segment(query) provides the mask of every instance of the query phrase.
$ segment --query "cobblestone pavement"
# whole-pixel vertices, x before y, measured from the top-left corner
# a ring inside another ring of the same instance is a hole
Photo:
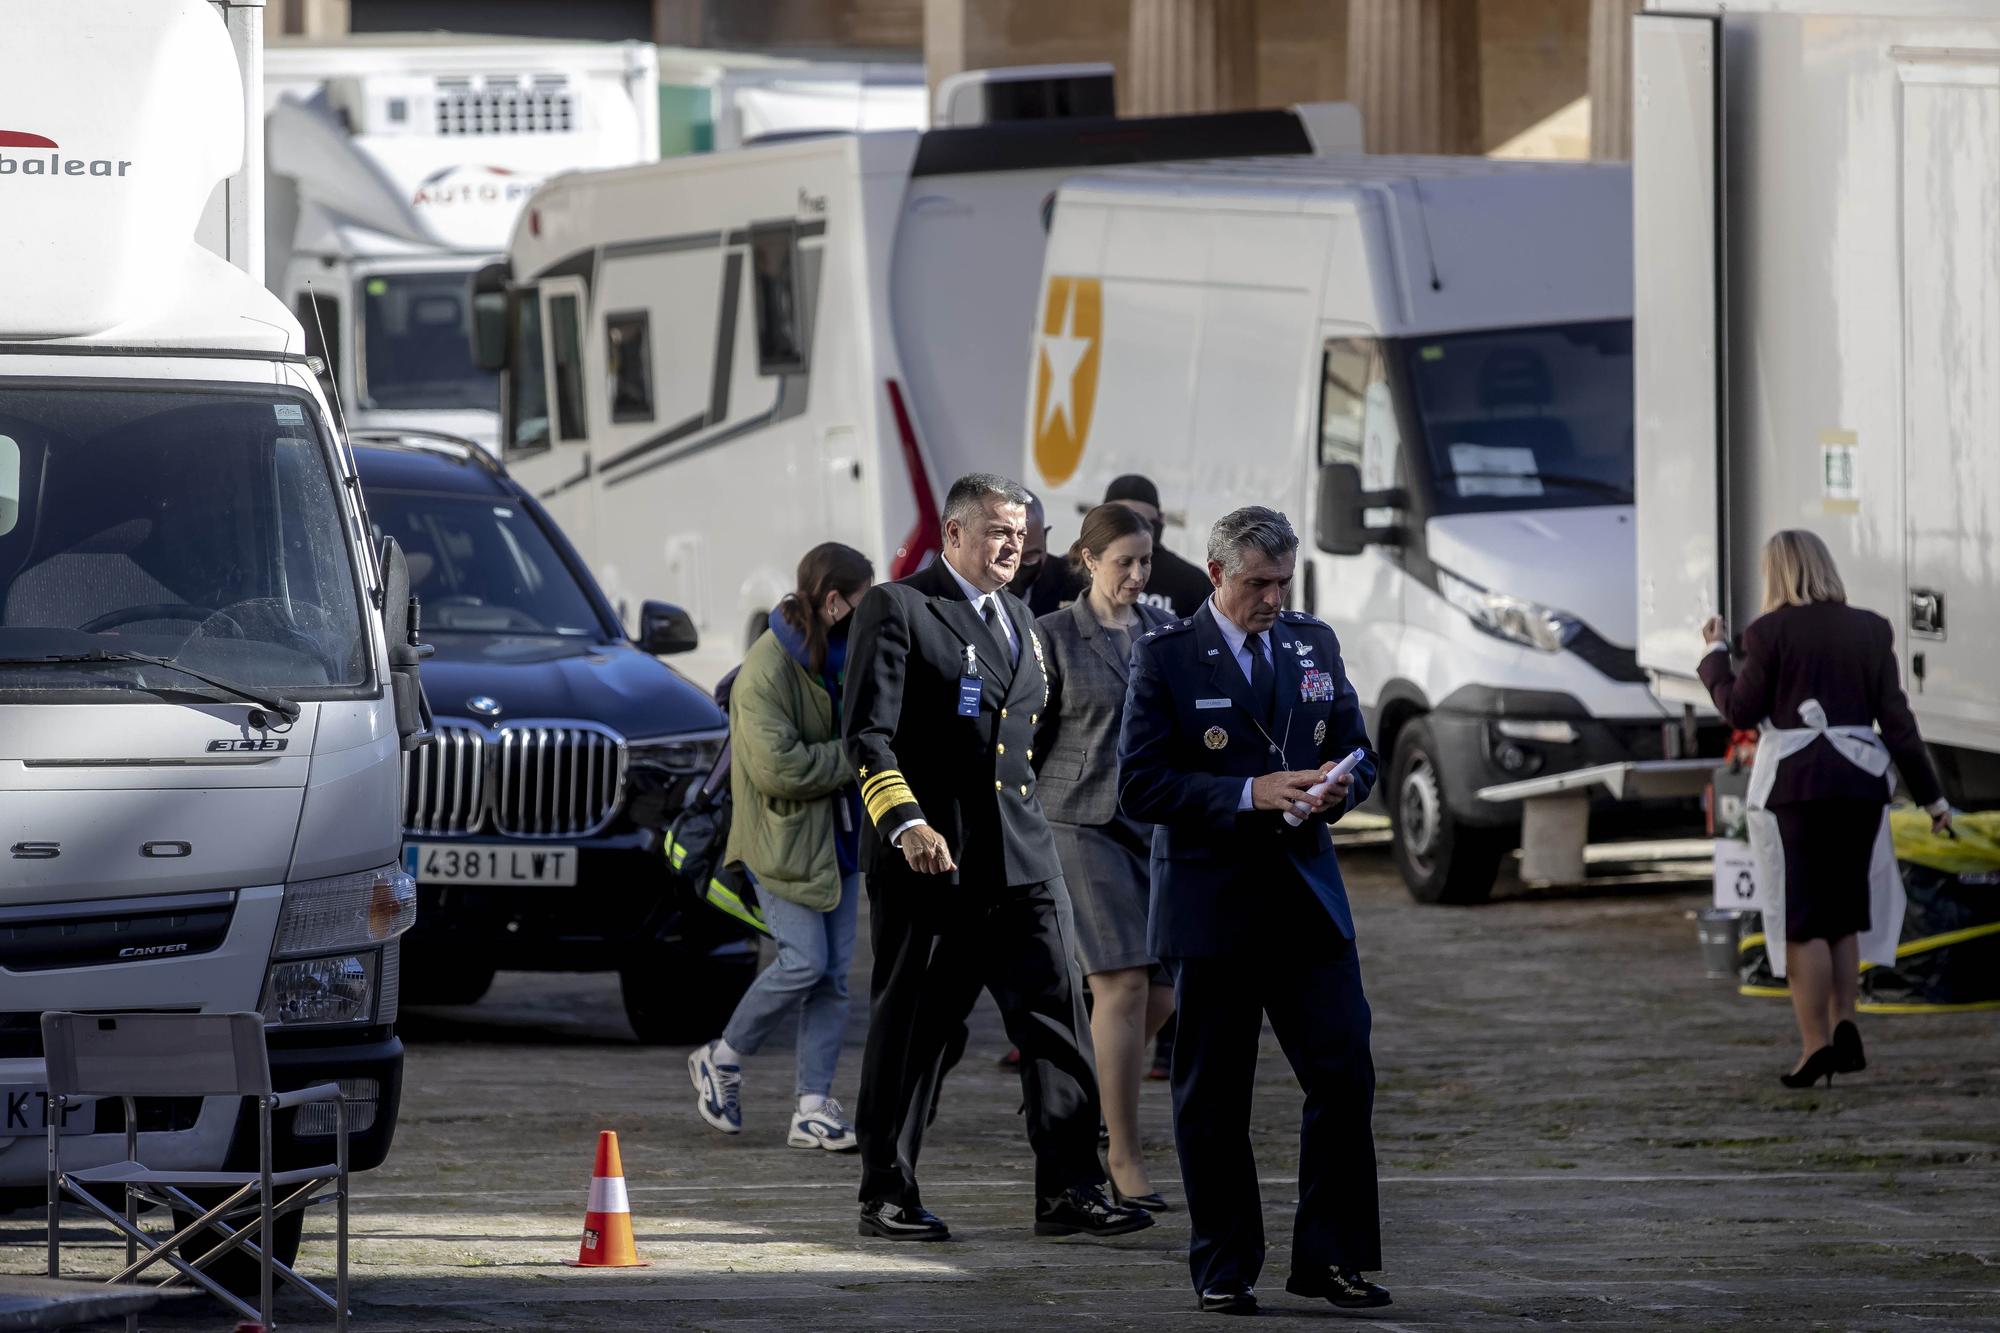
[[[1641,877],[1563,893],[1514,889],[1479,910],[1414,906],[1379,849],[1346,853],[1374,1016],[1386,1260],[1396,1305],[1370,1321],[1380,1329],[1483,1329],[1564,1324],[1592,1329],[2000,1329],[2000,1028],[1992,1014],[1864,1019],[1872,1068],[1827,1090],[1786,1092],[1773,1077],[1793,1056],[1787,1009],[1702,977],[1690,910],[1706,901],[1701,882]],[[682,1050],[639,1048],[622,1022],[613,978],[508,974],[478,1007],[407,1014],[408,1083],[393,1157],[358,1184],[354,1268],[359,1326],[387,1330],[566,1329],[1017,1329],[1027,1325],[1136,1329],[1194,1321],[1184,1261],[1185,1215],[1111,1244],[1035,1239],[1017,1080],[992,1065],[1006,1043],[992,1009],[983,1006],[925,1157],[926,1201],[954,1227],[952,1244],[903,1247],[856,1237],[853,1159],[785,1147],[789,1052],[766,1052],[747,1071],[745,1132],[724,1139],[694,1116]],[[1344,1316],[1283,1293],[1300,1094],[1267,1034],[1254,1105],[1272,1251],[1262,1286],[1266,1316],[1300,1324]],[[560,1265],[576,1252],[595,1136],[605,1126],[620,1131],[644,1270],[580,1272]],[[1148,1084],[1142,1113],[1160,1189],[1178,1193],[1165,1085]],[[0,1217],[0,1270],[31,1273],[41,1262],[38,1216]],[[151,1328],[228,1328],[231,1322],[206,1301],[188,1301]],[[110,1262],[112,1239],[76,1216],[70,1237],[83,1267]],[[852,1104],[866,1009],[858,1000],[837,1090]],[[305,1266],[330,1255],[330,1234],[309,1231]],[[300,1328],[324,1322],[295,1298],[281,1307]],[[865,996],[866,956],[856,963],[855,995]]]

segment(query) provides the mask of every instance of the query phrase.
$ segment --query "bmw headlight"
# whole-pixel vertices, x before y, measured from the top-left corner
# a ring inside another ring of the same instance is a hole
[[[627,743],[628,760],[631,767],[647,767],[678,775],[705,775],[713,766],[727,742],[727,732],[704,733],[631,740]]]
[[[1568,614],[1507,594],[1491,591],[1440,568],[1437,572],[1439,591],[1447,602],[1466,614],[1479,628],[1505,639],[1552,654],[1564,650],[1583,628],[1581,622]]]
[[[273,1026],[359,1025],[373,1022],[385,984],[394,981],[398,950],[386,948],[410,927],[416,916],[415,881],[397,865],[367,871],[286,884],[262,1006],[266,1023]]]

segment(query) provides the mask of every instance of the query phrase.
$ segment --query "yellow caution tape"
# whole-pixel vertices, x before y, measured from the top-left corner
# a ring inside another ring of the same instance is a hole
[[[1862,1000],[1857,1005],[1857,1010],[1862,1013],[1885,1015],[1904,1015],[2000,1011],[2000,1000],[1954,1003],[1891,1002]],[[1746,984],[1738,987],[1738,995],[1755,998],[1790,998],[1787,988]]]
[[[1890,811],[1890,824],[1896,858],[1950,874],[1972,874],[2000,871],[2000,810],[1954,814],[1953,837],[1932,833],[1930,816],[1917,809],[1900,808]]]

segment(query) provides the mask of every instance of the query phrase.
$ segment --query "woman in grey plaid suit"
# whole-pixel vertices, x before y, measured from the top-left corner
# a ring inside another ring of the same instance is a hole
[[[1123,504],[1106,504],[1089,512],[1068,559],[1087,584],[1077,601],[1036,621],[1045,644],[1050,697],[1037,733],[1035,753],[1039,793],[1060,858],[1074,912],[1079,960],[1094,999],[1091,1025],[1103,1111],[1109,1132],[1108,1166],[1115,1198],[1151,1210],[1168,1207],[1151,1186],[1140,1147],[1137,1116],[1144,1053],[1173,1008],[1173,992],[1146,946],[1151,830],[1118,813],[1118,745],[1133,641],[1173,619],[1166,612],[1138,603],[1149,576],[1153,551],[1152,527]]]

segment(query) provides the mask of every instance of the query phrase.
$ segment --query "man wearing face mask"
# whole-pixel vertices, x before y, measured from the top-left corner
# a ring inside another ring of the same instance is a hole
[[[1047,560],[1047,538],[1050,530],[1042,500],[1030,492],[1026,507],[1027,534],[1016,575],[1009,585],[1009,591],[1022,600],[1036,618],[1062,607],[1078,595],[1078,585],[1065,560]]]
[[[1085,1028],[1081,981],[1068,947],[1067,900],[1052,836],[1035,793],[1034,732],[1049,697],[1043,650],[1025,606],[1008,591],[1028,534],[1025,491],[1005,478],[977,473],[953,483],[942,511],[943,556],[917,575],[870,590],[853,617],[844,732],[870,825],[861,851],[870,899],[873,952],[872,1007],[856,1120],[862,1155],[860,1234],[896,1240],[944,1240],[949,1229],[922,1205],[915,1170],[946,1047],[960,1032],[981,988],[992,993],[1021,1058],[1029,1141],[1035,1155],[1036,1233],[1117,1235],[1151,1226],[1151,1215],[1107,1201],[1096,1151],[1099,1104]]]

